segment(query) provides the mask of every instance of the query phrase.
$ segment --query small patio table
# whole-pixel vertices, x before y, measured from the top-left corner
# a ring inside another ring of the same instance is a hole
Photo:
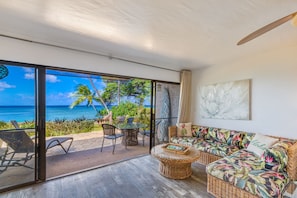
[[[124,147],[130,146],[134,146],[138,145],[138,136],[139,128],[145,128],[146,126],[145,124],[141,123],[123,123],[115,125],[116,127],[117,128],[121,130],[124,135],[122,139],[122,144],[126,146]]]

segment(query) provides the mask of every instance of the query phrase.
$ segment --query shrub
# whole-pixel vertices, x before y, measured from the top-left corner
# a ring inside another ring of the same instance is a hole
[[[93,120],[79,119],[71,120],[59,119],[54,120],[56,121],[46,123],[46,136],[56,136],[67,135],[75,133],[82,133],[92,131],[94,127],[94,122]]]
[[[147,126],[146,129],[146,130],[149,129],[150,125],[150,108],[140,108],[138,114],[137,121],[141,123],[143,123]]]
[[[7,123],[3,121],[0,121],[0,129],[7,129],[9,127]]]
[[[138,105],[134,103],[130,102],[122,102],[124,103],[120,103],[118,106],[114,106],[111,108],[113,120],[115,120],[118,116],[122,116],[133,117],[137,116],[138,109]],[[107,115],[107,111],[104,109],[99,112],[100,115]]]
[[[33,120],[31,121],[24,121],[24,122],[20,124],[20,128],[35,128],[35,121]]]

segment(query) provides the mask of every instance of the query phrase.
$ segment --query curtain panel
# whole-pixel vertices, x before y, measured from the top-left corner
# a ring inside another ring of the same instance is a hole
[[[182,70],[180,74],[181,81],[180,90],[180,97],[179,106],[177,123],[181,123],[190,122],[191,106],[191,75],[191,71],[187,70]]]

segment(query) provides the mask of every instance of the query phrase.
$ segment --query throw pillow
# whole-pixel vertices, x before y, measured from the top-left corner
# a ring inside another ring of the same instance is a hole
[[[180,136],[185,136],[192,137],[192,133],[191,128],[192,124],[191,122],[189,123],[178,123],[177,126],[177,135]]]
[[[288,158],[287,151],[284,147],[280,146],[274,146],[278,144],[279,143],[276,143],[270,148],[265,151],[263,155],[262,160],[265,161],[265,168],[268,169],[279,172],[284,171],[286,167],[288,162]]]
[[[252,152],[258,156],[258,157],[262,157],[262,156],[266,150],[267,149],[273,145],[278,139],[273,138],[257,133],[253,138],[248,147],[247,146],[247,150]]]
[[[205,138],[204,137],[208,132],[208,127],[202,126],[193,125],[192,128],[192,133],[193,137],[201,138]]]

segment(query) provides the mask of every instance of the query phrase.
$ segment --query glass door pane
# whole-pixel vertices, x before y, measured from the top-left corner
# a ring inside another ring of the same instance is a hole
[[[156,145],[170,141],[168,139],[168,127],[172,125],[176,125],[177,118],[178,112],[179,101],[180,85],[178,84],[156,82],[155,104],[155,145]]]
[[[35,136],[35,100],[35,72],[36,74],[35,68],[0,64],[0,191],[7,188],[12,188],[12,187],[35,181]],[[3,71],[8,73],[3,76]]]
[[[48,179],[75,172],[130,158],[136,156],[149,153],[149,145],[148,136],[141,134],[150,130],[150,113],[151,109],[150,102],[150,80],[109,76],[102,76],[95,74],[84,73],[72,71],[54,70],[46,69],[46,141],[55,138],[63,139],[68,138],[73,138],[72,141],[67,141],[61,144],[67,149],[70,149],[66,153],[59,145],[48,149],[46,153],[46,178]],[[116,133],[126,135],[125,138],[117,139],[116,142],[106,139],[104,140],[102,124],[112,124],[117,126]],[[133,144],[128,143],[127,150],[125,143],[127,135],[118,125],[121,119],[122,124],[125,124],[133,118],[132,125],[143,126],[133,130]],[[115,149],[112,155],[113,147]]]

